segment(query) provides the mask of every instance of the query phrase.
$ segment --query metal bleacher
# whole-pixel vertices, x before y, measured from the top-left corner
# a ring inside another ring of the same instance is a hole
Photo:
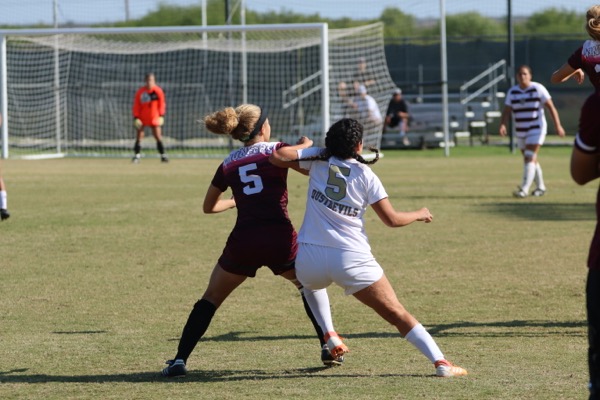
[[[506,60],[500,60],[461,86],[459,93],[449,94],[448,111],[451,146],[457,146],[461,140],[467,140],[472,147],[477,139],[482,144],[487,144],[490,125],[501,117],[501,108],[503,104],[504,93],[497,90],[499,84],[507,79],[506,66]],[[410,128],[407,134],[411,145],[404,145],[392,135],[384,134],[382,140],[382,148],[396,148],[409,147],[416,148],[439,147],[444,145],[443,122],[442,118],[443,112],[441,95],[413,96],[407,94],[403,97],[409,102]]]

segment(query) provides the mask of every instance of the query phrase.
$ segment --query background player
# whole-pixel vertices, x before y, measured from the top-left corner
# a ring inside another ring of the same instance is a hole
[[[144,137],[144,127],[149,126],[152,130],[152,134],[156,140],[157,148],[162,162],[168,162],[162,141],[162,130],[161,128],[164,123],[164,117],[166,109],[166,104],[164,92],[155,82],[155,75],[149,72],[145,77],[145,86],[139,88],[134,97],[133,109],[134,125],[136,129],[136,139],[134,147],[134,156],[131,162],[139,163],[141,156],[141,142]]]
[[[543,196],[546,191],[542,170],[538,160],[538,152],[545,139],[547,132],[547,124],[544,113],[546,107],[550,113],[559,136],[564,138],[565,132],[561,124],[559,116],[548,91],[544,86],[537,82],[533,82],[531,68],[526,65],[518,67],[516,76],[518,84],[510,88],[507,94],[499,128],[499,135],[504,136],[508,135],[506,126],[511,113],[513,118],[513,127],[516,134],[517,144],[523,155],[524,163],[522,181],[513,195],[518,198],[524,198],[528,196],[530,187],[535,179],[536,187],[532,193],[533,196]]]
[[[5,220],[9,218],[10,214],[7,209],[7,193],[5,184],[2,176],[0,173],[0,220]]]

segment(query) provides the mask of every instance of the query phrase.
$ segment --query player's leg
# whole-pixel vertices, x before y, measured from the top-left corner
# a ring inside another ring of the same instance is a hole
[[[7,193],[5,184],[2,176],[0,174],[0,219],[3,220],[7,219],[11,216],[10,215],[7,209]]]
[[[513,196],[519,198],[524,198],[528,196],[529,190],[535,176],[535,163],[533,159],[534,154],[527,148],[526,139],[527,138],[519,137],[517,139],[517,143],[523,157],[523,170],[521,184],[517,188],[516,192],[513,192]]]
[[[183,376],[186,374],[185,363],[199,341],[206,331],[216,311],[227,297],[248,277],[235,274],[226,271],[218,264],[216,264],[211,275],[208,286],[201,299],[196,302],[192,310],[184,327],[180,340],[177,353],[174,359],[166,362],[170,365],[162,370],[162,375],[169,377]]]
[[[527,143],[526,147],[535,153],[535,159],[534,163],[535,167],[534,181],[536,185],[536,187],[532,193],[533,196],[539,197],[544,195],[546,191],[545,183],[543,177],[543,172],[540,164],[538,155],[539,151],[545,140],[546,134],[540,134],[535,136],[529,137],[527,139]]]
[[[344,360],[344,353],[348,352],[347,346],[341,341],[334,328],[328,295],[326,289],[333,281],[324,274],[326,267],[323,262],[327,259],[323,252],[325,248],[301,243],[296,260],[296,267],[301,266],[303,275],[302,283],[298,277],[298,268],[292,276],[291,271],[281,275],[293,282],[301,292],[306,312],[312,322],[321,344],[321,360],[326,365],[341,365]]]
[[[536,172],[537,154],[539,150],[540,145],[536,144],[526,144],[525,148],[523,152],[524,166],[523,178],[521,188],[525,193],[529,193],[529,190],[535,178]]]
[[[134,157],[132,158],[132,162],[135,163],[139,163],[139,162],[141,158],[141,141],[143,140],[144,136],[144,126],[139,127],[141,128],[136,128],[136,140],[134,146]]]
[[[166,156],[164,147],[162,139],[162,130],[161,126],[152,126],[152,132],[154,137],[156,141],[157,150],[160,155],[162,163],[163,162],[167,162],[169,161],[167,156]]]
[[[354,296],[364,304],[370,307],[380,315],[384,319],[396,327],[402,336],[413,345],[435,365],[437,375],[443,377],[466,375],[467,371],[448,362],[434,340],[424,327],[409,313],[399,301],[386,276],[384,274],[382,278],[370,286],[355,293]]]
[[[588,326],[588,340],[589,344],[588,353],[588,358],[590,381],[590,400],[600,399],[600,306],[600,270],[589,269],[586,287],[586,295]]]

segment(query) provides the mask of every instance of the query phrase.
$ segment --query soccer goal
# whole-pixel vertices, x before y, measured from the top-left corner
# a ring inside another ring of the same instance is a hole
[[[0,96],[2,117],[2,156],[38,158],[67,156],[130,157],[134,140],[132,108],[134,94],[144,83],[145,73],[154,72],[157,84],[165,91],[167,107],[163,129],[163,141],[170,157],[221,157],[239,144],[208,132],[198,120],[216,109],[248,102],[262,105],[269,114],[273,139],[295,142],[300,134],[310,136],[319,145],[331,121],[345,115],[342,111],[345,103],[338,90],[341,82],[350,81],[359,59],[365,59],[375,82],[369,91],[384,112],[393,86],[385,60],[382,24],[339,30],[329,30],[326,24],[290,24],[194,27],[41,29],[37,30],[0,30]],[[369,127],[364,144],[379,147],[381,127]],[[143,146],[146,157],[155,156],[153,136],[148,131]]]

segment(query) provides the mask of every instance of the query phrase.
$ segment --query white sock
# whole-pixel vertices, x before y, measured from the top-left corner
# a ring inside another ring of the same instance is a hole
[[[421,324],[417,324],[404,338],[413,345],[424,355],[429,359],[431,363],[435,363],[437,361],[445,359],[443,354],[431,336]]]
[[[537,163],[536,161],[536,167],[535,180],[534,178],[537,188],[538,188],[545,191],[546,189],[545,184],[543,179],[543,175],[541,166],[538,161]]]
[[[303,288],[302,291],[306,300],[310,307],[317,322],[321,328],[324,334],[331,331],[335,331],[333,325],[330,304],[326,289],[310,290]]]
[[[7,193],[5,190],[1,190],[3,191],[0,191],[0,209],[7,209]]]
[[[536,172],[536,166],[535,162],[528,162],[524,164],[523,174],[523,178],[521,188],[525,193],[528,193],[531,185],[533,182]]]

